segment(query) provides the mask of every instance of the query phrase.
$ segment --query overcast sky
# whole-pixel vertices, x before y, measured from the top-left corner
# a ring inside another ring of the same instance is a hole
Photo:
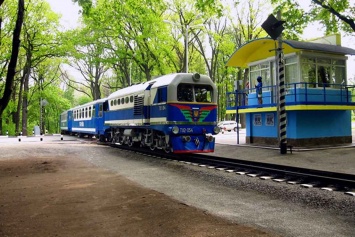
[[[63,27],[71,29],[76,27],[78,23],[77,24],[78,19],[79,13],[78,13],[80,9],[78,5],[73,3],[72,0],[47,0],[51,6],[52,10],[62,15],[61,23]]]

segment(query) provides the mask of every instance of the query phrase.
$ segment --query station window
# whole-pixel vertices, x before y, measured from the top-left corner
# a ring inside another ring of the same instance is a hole
[[[346,71],[345,64],[345,60],[333,59],[326,58],[306,57],[301,58],[301,68],[302,76],[301,81],[307,84],[307,87],[313,88],[318,87],[328,87],[339,88],[346,82],[345,77]]]
[[[250,88],[255,88],[256,82],[257,77],[260,76],[263,78],[263,87],[271,86],[273,85],[272,81],[270,77],[270,62],[263,62],[256,65],[250,66],[250,79],[251,83]]]
[[[285,64],[284,66],[285,70],[284,74],[285,82],[286,85],[291,83],[295,83],[299,82],[299,77],[297,69],[297,58],[298,57],[294,56],[285,59]]]

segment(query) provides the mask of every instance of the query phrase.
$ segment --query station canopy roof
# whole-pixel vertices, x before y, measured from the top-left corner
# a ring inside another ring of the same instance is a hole
[[[261,38],[249,42],[245,44],[236,50],[227,62],[226,66],[247,68],[249,63],[260,60],[275,56],[275,49],[278,45],[278,42],[270,38]],[[284,54],[302,51],[315,52],[320,52],[333,54],[344,55],[355,55],[355,50],[353,49],[336,45],[325,44],[309,42],[305,42],[292,40],[283,40],[282,46]]]

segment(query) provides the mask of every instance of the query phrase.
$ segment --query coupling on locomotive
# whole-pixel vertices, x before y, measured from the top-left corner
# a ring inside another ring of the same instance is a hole
[[[112,93],[106,98],[95,101],[67,110],[61,114],[61,129],[63,134],[70,134],[96,136],[102,141],[108,141],[114,144],[147,147],[152,150],[161,149],[167,152],[182,153],[205,153],[214,151],[215,141],[213,135],[219,133],[219,129],[217,125],[217,88],[208,76],[195,73],[177,73],[162,76],[150,81],[124,88]]]

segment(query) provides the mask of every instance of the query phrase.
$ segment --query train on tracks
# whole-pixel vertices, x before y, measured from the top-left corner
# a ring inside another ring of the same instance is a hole
[[[147,147],[152,150],[157,149],[175,153],[206,153],[214,151],[215,141],[213,135],[219,133],[219,129],[217,125],[217,89],[214,83],[208,76],[195,73],[176,73],[162,76],[146,82],[121,89],[111,94],[106,98],[75,107],[63,112],[60,116],[61,133],[82,136],[95,136],[102,142],[109,142],[122,145]]]

